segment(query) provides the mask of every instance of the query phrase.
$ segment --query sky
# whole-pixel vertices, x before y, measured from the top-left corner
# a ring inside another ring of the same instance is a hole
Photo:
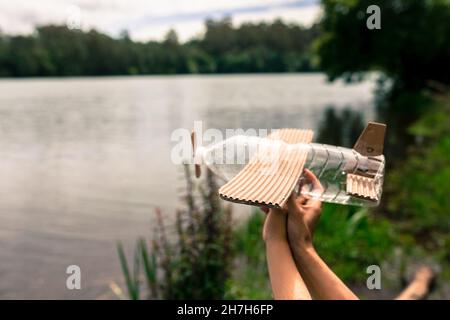
[[[204,20],[208,18],[220,18],[226,16],[232,16],[233,24],[238,25],[244,22],[272,21],[279,17],[288,22],[294,22],[307,26],[311,25],[320,15],[319,0],[12,0],[0,0],[0,31],[7,34],[26,34],[31,33],[36,25],[51,24],[65,24],[71,28],[79,28],[86,30],[93,28],[113,36],[119,35],[121,31],[127,30],[133,40],[142,41],[163,39],[165,34],[171,29],[175,29],[181,41],[185,41],[193,37],[201,35],[204,31]]]

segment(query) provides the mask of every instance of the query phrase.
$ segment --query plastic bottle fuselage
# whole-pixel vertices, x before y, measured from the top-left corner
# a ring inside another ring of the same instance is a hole
[[[307,159],[304,167],[313,172],[319,179],[324,191],[321,194],[315,193],[311,185],[307,182],[303,186],[301,193],[321,200],[327,202],[335,203],[373,206],[378,204],[378,202],[367,201],[361,198],[349,195],[346,191],[347,177],[348,173],[366,176],[375,179],[376,189],[379,200],[381,197],[385,163],[384,156],[372,157],[367,157],[360,154],[352,149],[341,147],[322,144],[310,143]]]
[[[366,176],[375,179],[376,189],[379,199],[381,198],[382,186],[384,174],[384,156],[368,157],[362,155],[352,149],[324,144],[310,143],[287,144],[281,141],[249,136],[235,136],[205,148],[201,146],[196,153],[196,163],[204,163],[217,175],[228,181],[241,171],[255,156],[260,155],[262,149],[264,154],[276,155],[283,147],[286,153],[302,151],[307,154],[304,168],[308,169],[314,173],[323,187],[320,192],[314,189],[310,182],[301,177],[299,183],[300,188],[296,191],[303,195],[318,199],[326,202],[367,206],[377,205],[377,202],[369,201],[350,195],[346,192],[347,174],[351,173]],[[289,161],[290,157],[286,156],[282,160]],[[271,161],[270,156],[267,161]]]

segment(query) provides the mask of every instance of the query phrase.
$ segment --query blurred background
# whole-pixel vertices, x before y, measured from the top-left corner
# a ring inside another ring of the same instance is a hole
[[[450,0],[293,0],[161,1],[45,0],[37,2],[0,0],[0,299],[68,299],[219,298],[242,299],[271,298],[261,233],[264,215],[251,207],[231,206],[218,200],[215,189],[222,184],[209,174],[200,181],[192,179],[189,167],[175,166],[170,159],[172,131],[178,128],[192,129],[194,120],[203,120],[206,128],[314,128],[315,141],[351,147],[369,119],[388,124],[385,151],[387,165],[382,204],[371,210],[326,204],[315,239],[317,251],[337,274],[364,299],[396,298],[419,266],[429,266],[435,276],[428,298],[450,299]],[[366,267],[376,264],[382,269],[382,290],[368,290]],[[81,291],[66,288],[66,267],[75,264],[81,268]],[[381,30],[367,28],[368,6],[376,4],[381,10]]]

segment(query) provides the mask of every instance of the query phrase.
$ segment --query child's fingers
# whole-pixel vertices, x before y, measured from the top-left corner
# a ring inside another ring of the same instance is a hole
[[[320,181],[310,170],[306,169],[304,169],[304,174],[305,178],[309,180],[311,183],[313,187],[313,191],[315,192],[319,191],[323,191],[323,187],[320,182]]]
[[[317,199],[312,198],[308,200],[306,204],[307,207],[312,208],[319,210],[321,209],[322,202],[318,199]]]

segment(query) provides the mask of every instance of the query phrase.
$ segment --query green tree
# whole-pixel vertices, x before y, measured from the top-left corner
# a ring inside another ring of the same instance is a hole
[[[371,1],[367,0],[322,0],[324,12],[321,24],[322,33],[317,42],[320,64],[331,80],[341,77],[348,81],[361,80],[367,71],[374,70],[381,72],[376,102],[379,119],[389,125],[386,147],[386,153],[390,158],[389,166],[405,157],[408,146],[414,143],[412,136],[406,130],[431,105],[429,91],[444,87],[450,83],[450,22],[450,2],[446,0],[400,0],[396,1],[386,0]],[[365,24],[369,16],[366,12],[369,5],[377,4],[381,10],[381,29],[369,30]]]
[[[322,67],[332,79],[340,76],[350,80],[360,73],[369,70],[376,70],[384,72],[393,80],[395,88],[400,90],[415,91],[422,89],[431,82],[435,81],[448,84],[450,80],[450,3],[445,0],[424,1],[420,0],[400,0],[396,1],[386,0],[373,1],[369,0],[351,0],[347,1],[329,0],[322,0],[324,12],[322,23],[322,33],[319,43],[319,53]],[[366,25],[367,16],[366,11],[369,6],[375,4],[381,8],[381,30],[369,30]]]
[[[271,24],[265,23],[247,23],[237,27],[233,26],[231,18],[218,20],[206,20],[206,33],[201,37],[181,44],[175,31],[170,29],[163,41],[134,42],[126,30],[122,31],[117,39],[93,30],[87,32],[69,29],[65,26],[50,25],[38,27],[33,35],[26,36],[0,36],[0,76],[55,76],[100,75],[207,73],[280,72],[310,71],[314,69],[311,45],[317,34],[317,27],[305,28],[278,20]]]

